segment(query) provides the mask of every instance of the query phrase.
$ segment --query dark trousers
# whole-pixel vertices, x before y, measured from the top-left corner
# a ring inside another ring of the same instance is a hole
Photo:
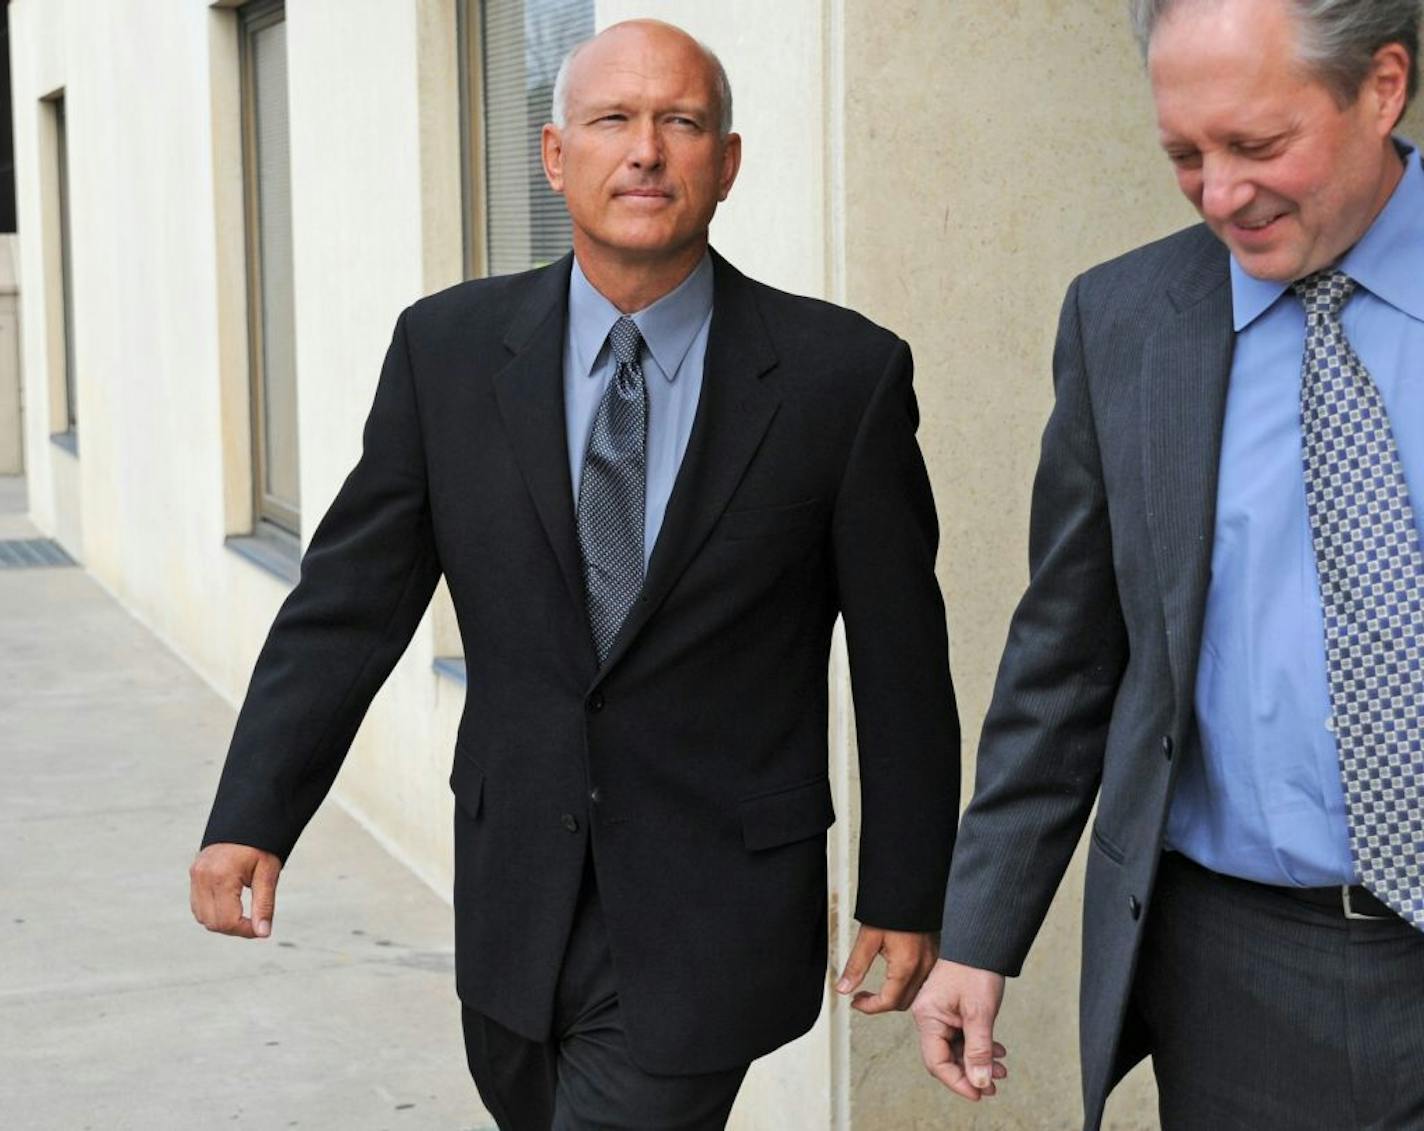
[[[1163,858],[1135,980],[1134,1005],[1150,1036],[1163,1131],[1419,1131],[1424,1128],[1424,935],[1398,918],[1361,922],[1274,888],[1217,875],[1171,852]]]
[[[483,1101],[502,1131],[654,1131],[719,1131],[724,1127],[747,1067],[714,1074],[676,1077],[647,1074],[631,1059],[621,1017],[612,961],[591,866],[586,868],[576,916],[557,991],[553,1036],[545,1041],[533,1041],[516,1034],[467,1006],[462,1013],[468,1066]]]

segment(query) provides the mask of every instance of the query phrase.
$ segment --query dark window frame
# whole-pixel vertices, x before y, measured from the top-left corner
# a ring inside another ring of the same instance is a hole
[[[596,27],[594,0],[528,0],[511,4],[490,0],[465,0],[466,25],[477,24],[478,43],[467,31],[461,39],[469,96],[479,91],[479,121],[471,121],[473,114],[462,114],[462,153],[478,149],[479,165],[465,161],[467,178],[478,168],[478,195],[466,191],[466,223],[478,222],[480,274],[520,272],[551,263],[567,252],[572,243],[572,227],[563,204],[544,181],[537,127],[549,118],[556,69],[567,47],[592,35]],[[510,17],[522,12],[523,26]],[[472,44],[480,48],[477,55],[468,54]]]
[[[456,0],[456,29],[460,150],[462,245],[463,272],[466,279],[482,277],[488,273],[486,219],[486,178],[484,125],[483,0]]]
[[[69,167],[66,90],[62,88],[40,99],[46,112],[52,116],[55,180],[55,219],[57,226],[59,262],[59,291],[62,325],[61,339],[63,352],[63,407],[62,428],[52,433],[51,439],[62,448],[78,455],[78,423],[74,337],[71,212],[69,198]]]
[[[265,525],[299,538],[301,511],[268,492],[269,454],[267,428],[268,376],[265,363],[264,301],[266,289],[261,241],[261,187],[258,174],[255,36],[285,21],[285,0],[254,0],[238,9],[244,224],[247,271],[247,316],[252,448],[252,498],[254,531]]]

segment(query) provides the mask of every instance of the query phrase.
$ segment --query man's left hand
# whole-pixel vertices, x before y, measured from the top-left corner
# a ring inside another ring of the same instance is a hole
[[[862,924],[835,990],[842,995],[854,993],[851,1004],[856,1010],[869,1014],[907,1009],[936,962],[938,955],[938,939],[935,933],[908,932],[885,930]],[[879,992],[857,991],[877,954],[885,956],[886,974]]]

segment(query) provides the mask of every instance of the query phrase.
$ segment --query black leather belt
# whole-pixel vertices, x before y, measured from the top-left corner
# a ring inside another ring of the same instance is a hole
[[[1299,887],[1265,884],[1215,872],[1177,852],[1167,852],[1163,861],[1177,863],[1229,884],[1240,884],[1314,905],[1333,912],[1343,919],[1356,920],[1396,920],[1401,918],[1383,902],[1361,885],[1341,885],[1321,887]]]
[[[1361,885],[1342,885],[1328,887],[1306,888],[1282,887],[1278,889],[1286,894],[1309,903],[1341,912],[1345,919],[1365,920],[1384,919],[1396,919],[1400,917],[1382,901]]]

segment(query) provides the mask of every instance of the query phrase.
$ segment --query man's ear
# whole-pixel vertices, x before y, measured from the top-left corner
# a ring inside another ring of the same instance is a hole
[[[1372,109],[1375,113],[1381,135],[1386,136],[1397,126],[1407,107],[1407,93],[1411,62],[1408,49],[1398,42],[1383,45],[1375,53],[1363,93],[1375,100]]]
[[[741,137],[736,133],[730,133],[725,140],[721,172],[719,180],[719,201],[726,201],[740,168],[742,152]]]
[[[552,190],[557,193],[563,193],[562,142],[560,131],[553,124],[544,124],[541,133],[541,156],[545,175]]]

